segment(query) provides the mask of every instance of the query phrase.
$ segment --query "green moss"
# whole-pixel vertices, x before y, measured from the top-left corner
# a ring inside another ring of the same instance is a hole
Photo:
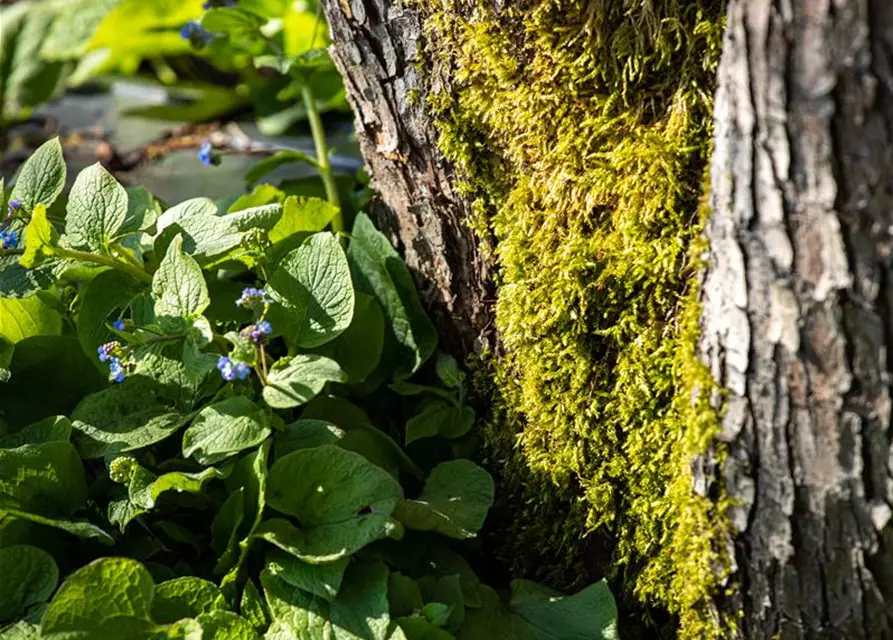
[[[694,273],[704,214],[698,205],[711,135],[713,84],[721,47],[722,2],[706,0],[533,0],[496,10],[488,1],[475,6],[473,19],[461,18],[450,1],[419,0],[427,32],[429,62],[448,74],[448,89],[425,97],[440,133],[440,146],[462,177],[461,191],[475,198],[474,228],[499,267],[496,321],[504,353],[488,362],[496,407],[485,435],[491,466],[500,474],[504,513],[512,513],[513,527],[505,531],[504,552],[518,570],[567,587],[582,573],[584,536],[611,540],[609,574],[623,572],[632,598],[679,615],[682,637],[716,637],[729,622],[707,619],[704,605],[717,587],[717,568],[724,565],[715,545],[723,528],[724,501],[700,497],[692,490],[691,457],[705,451],[719,424],[706,396],[713,382],[695,356],[699,311]],[[543,555],[554,560],[543,568]]]

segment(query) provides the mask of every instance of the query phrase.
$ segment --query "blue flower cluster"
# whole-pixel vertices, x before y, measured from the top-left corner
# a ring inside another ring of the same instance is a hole
[[[181,28],[180,34],[182,38],[189,41],[191,45],[199,49],[204,47],[211,43],[215,38],[215,34],[205,29],[195,21],[190,21]]]
[[[231,381],[235,379],[244,380],[250,375],[251,371],[249,366],[243,362],[235,362],[227,356],[221,356],[218,360],[217,367],[220,372],[223,379],[227,381]]]
[[[119,318],[115,320],[112,324],[113,328],[118,331],[123,331],[125,328],[125,322],[124,320]]]
[[[120,360],[123,353],[120,343],[114,341],[101,345],[97,350],[100,362],[109,362],[109,375],[110,379],[117,383],[123,382],[126,377],[126,369]]]
[[[0,226],[0,249],[9,249],[16,248],[18,244],[19,236],[18,232],[8,229],[9,219]],[[7,217],[10,218],[16,214],[21,207],[21,203],[16,200],[12,200],[8,203],[7,212]]]
[[[18,241],[18,234],[16,231],[4,229],[5,230],[0,230],[0,248],[5,249],[11,249],[17,247]]]
[[[268,321],[264,320],[255,324],[249,325],[240,332],[244,338],[256,344],[261,344],[272,331],[272,326]]]
[[[253,311],[255,318],[255,322],[244,327],[239,333],[241,339],[260,346],[273,331],[271,323],[264,319],[268,307],[273,301],[269,296],[266,289],[253,287],[246,287],[242,292],[239,298],[235,301],[236,305]],[[247,363],[233,360],[228,356],[221,356],[218,361],[218,368],[224,380],[230,381],[235,379],[244,380],[250,375],[251,369]]]
[[[274,301],[269,297],[266,289],[260,288],[248,287],[243,290],[241,295],[235,302],[236,305],[247,309],[256,309],[262,305],[269,305]]]

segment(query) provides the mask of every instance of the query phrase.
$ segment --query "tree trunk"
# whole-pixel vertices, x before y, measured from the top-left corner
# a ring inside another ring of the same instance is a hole
[[[893,459],[888,349],[893,343],[893,44],[893,3],[879,0],[730,0],[716,103],[708,267],[702,281],[701,357],[725,393],[722,429],[712,460],[722,460],[714,487],[703,488],[706,474],[696,473],[695,485],[704,496],[732,498],[728,545],[731,562],[730,593],[716,598],[716,609],[736,620],[740,638],[893,638]],[[423,79],[419,64],[423,27],[415,9],[387,0],[328,0],[326,10],[334,41],[331,54],[343,75],[357,119],[357,133],[378,194],[378,219],[419,277],[428,307],[452,351],[466,354],[494,347],[491,269],[468,225],[472,205],[437,146],[437,133],[423,106],[428,93],[446,90],[454,72],[429,59]],[[647,3],[629,10],[644,30],[660,24],[653,12],[677,6],[674,2]],[[571,100],[593,100],[612,89],[592,84],[574,86]],[[478,11],[500,16],[504,2],[483,8],[457,3],[458,10],[473,25]],[[572,156],[568,173],[589,171],[589,157]],[[608,5],[593,3],[591,27]],[[594,326],[586,346],[605,344]],[[676,599],[678,615],[699,604]],[[645,429],[665,428],[664,422],[646,418]],[[588,218],[582,228],[594,234],[603,232]],[[604,444],[587,445],[590,457]],[[571,20],[564,32],[580,27]]]
[[[720,70],[712,176],[709,267],[703,289],[702,353],[716,380],[728,391],[721,440],[727,443],[729,455],[721,473],[733,506],[736,597],[720,606],[742,612],[739,638],[893,638],[893,550],[889,524],[893,499],[893,452],[891,448],[890,351],[893,342],[893,280],[890,276],[893,236],[893,5],[887,0],[731,0]]]
[[[491,304],[491,283],[488,265],[478,251],[478,241],[466,223],[470,213],[468,200],[455,192],[455,174],[438,150],[436,134],[425,113],[423,100],[428,90],[415,63],[421,54],[422,28],[418,13],[390,0],[343,0],[326,2],[326,11],[334,43],[330,53],[343,77],[355,116],[356,133],[378,197],[373,206],[378,224],[402,252],[409,267],[415,271],[423,299],[448,350],[464,356],[494,346]]]

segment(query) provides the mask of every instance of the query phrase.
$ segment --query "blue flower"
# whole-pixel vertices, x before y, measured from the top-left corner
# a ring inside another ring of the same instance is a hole
[[[208,141],[204,141],[197,152],[197,156],[203,165],[208,166],[212,166],[218,164],[219,160],[213,152],[211,143]]]
[[[246,308],[254,308],[262,304],[269,304],[273,302],[269,297],[266,289],[260,288],[262,289],[250,287],[243,289],[241,296],[236,300],[235,305]]]
[[[220,372],[223,379],[227,381],[231,381],[235,379],[244,380],[249,376],[251,371],[249,366],[243,362],[234,362],[227,356],[221,356],[218,360],[217,367]]]
[[[181,38],[186,40],[190,40],[192,36],[197,30],[202,28],[195,21],[190,21],[183,25],[180,32]]]
[[[123,382],[126,376],[125,370],[119,358],[117,357],[112,357],[109,362],[109,375],[112,380],[117,383]]]
[[[12,200],[8,202],[8,216],[13,216],[22,206],[20,201],[16,200]]]
[[[251,372],[250,367],[246,363],[242,362],[235,363],[234,372],[236,377],[240,380],[245,380],[249,376]]]
[[[115,330],[122,331],[125,329],[125,322],[124,320],[119,318],[112,323],[112,325]]]
[[[5,249],[11,249],[16,247],[18,243],[18,234],[16,231],[8,230],[0,231],[0,248]]]
[[[215,37],[215,35],[202,27],[196,21],[190,21],[181,28],[180,34],[182,38],[189,41],[195,48],[202,48],[212,42]]]
[[[266,336],[272,333],[272,325],[267,321],[261,321],[259,323],[247,326],[240,332],[243,338],[247,339],[257,344],[263,342]]]
[[[106,362],[112,359],[118,359],[115,354],[121,354],[119,349],[120,345],[116,340],[102,345],[97,350],[100,362]]]

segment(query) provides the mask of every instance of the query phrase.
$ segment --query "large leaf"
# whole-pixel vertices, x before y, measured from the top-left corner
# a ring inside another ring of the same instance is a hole
[[[375,426],[363,410],[343,397],[328,395],[316,397],[305,409],[301,415],[302,419],[314,419],[327,421],[347,432],[338,442],[341,447],[359,453],[397,478],[401,471],[422,480],[424,473],[393,439],[386,433]]]
[[[512,611],[501,601],[498,594],[491,587],[481,586],[481,592],[482,600],[481,607],[468,610],[463,626],[456,635],[457,640],[491,640],[496,637],[502,640],[557,640],[556,636],[543,634],[540,630]],[[595,640],[598,636],[586,636]]]
[[[226,609],[226,602],[219,588],[211,582],[192,576],[185,576],[160,583],[155,588],[154,598],[151,604],[151,616],[158,623],[169,624],[183,618],[194,618],[203,613]]]
[[[222,574],[236,563],[236,556],[250,544],[250,536],[260,523],[266,504],[266,493],[268,469],[267,463],[270,447],[269,438],[256,450],[242,456],[232,464],[230,474],[225,480],[226,487],[231,493],[225,504],[228,505],[227,515],[219,514],[212,525],[214,550],[221,554],[214,572]],[[235,544],[238,538],[243,539],[239,546]]]
[[[317,233],[308,238],[302,245],[292,251],[280,261],[268,284],[272,296],[292,313],[291,323],[295,330],[294,334],[289,336],[299,346],[307,348],[318,346],[333,339],[346,330],[352,319],[354,307],[354,294],[347,259],[336,236],[326,233]]]
[[[318,420],[303,419],[290,424],[279,430],[274,434],[274,455],[278,459],[296,450],[311,448],[326,444],[334,444],[345,435],[343,431],[334,425],[326,421]]]
[[[340,336],[316,350],[320,354],[331,358],[338,363],[347,376],[350,383],[358,383],[364,381],[377,367],[381,359],[384,346],[385,332],[385,318],[380,306],[374,297],[364,294],[357,294],[354,314],[350,325]]]
[[[85,169],[78,175],[69,195],[66,211],[66,235],[70,243],[76,248],[96,252],[107,251],[110,243],[126,219],[128,211],[128,196],[125,190],[101,164],[97,163]]]
[[[20,341],[33,336],[46,335],[57,335],[61,333],[62,319],[58,311],[48,305],[39,296],[33,296],[26,298],[17,299],[11,298],[0,298],[0,336],[4,337],[13,343]]]
[[[202,394],[202,379],[195,377],[183,360],[183,350],[179,341],[151,343],[136,350],[137,365],[131,377],[135,379],[143,379],[147,383],[155,382],[156,386],[152,393],[160,401],[169,402],[182,411],[189,411]],[[182,325],[177,326],[182,329]],[[196,320],[201,321],[200,317]]]
[[[39,204],[50,207],[64,188],[66,177],[66,167],[60,142],[57,137],[49,140],[42,145],[25,161],[20,171],[15,185],[10,196],[10,200],[18,200],[30,211]]]
[[[151,621],[151,606],[155,588],[152,577],[142,564],[133,559],[112,557],[99,559],[74,572],[62,585],[50,602],[41,621],[41,632],[44,637],[51,637],[54,633],[66,638],[147,638],[154,625]]]
[[[273,621],[266,638],[272,640],[301,640],[305,638],[325,638],[333,640],[406,640],[403,634],[389,618],[387,597],[388,571],[384,563],[354,563],[347,571],[341,589],[334,601],[328,602],[285,582],[282,578],[265,570],[260,576]]]
[[[240,231],[248,231],[252,229],[264,229],[268,230],[273,228],[281,218],[283,209],[282,205],[277,203],[263,205],[250,207],[236,210],[231,207],[225,219]]]
[[[198,615],[196,621],[200,624],[202,631],[201,640],[259,640],[259,636],[249,621],[234,613],[222,610],[215,610]]]
[[[17,256],[0,257],[0,298],[21,298],[30,296],[39,291],[49,288],[68,267],[71,261],[52,258],[46,259],[38,266],[32,269],[26,268],[20,264]]]
[[[0,633],[0,640],[41,640],[40,631],[39,626],[24,620],[20,620],[12,625],[3,629]]]
[[[398,508],[395,515],[407,528],[425,531],[436,531],[449,537],[461,539],[474,537],[482,526],[494,498],[494,484],[490,474],[467,459],[459,459],[439,464],[430,474],[420,497],[415,500],[406,500]]]
[[[264,523],[257,534],[303,560],[311,562],[330,562],[349,555],[374,540],[385,537],[391,530],[390,516],[402,495],[401,487],[389,474],[359,455],[331,445],[325,445],[311,449],[297,450],[277,460],[271,468],[266,502],[274,509],[297,519],[300,528],[293,527],[286,521],[279,519]]]
[[[105,377],[98,371],[84,354],[77,339],[66,336],[34,336],[17,343],[9,369],[12,375],[10,380],[0,385],[0,414],[11,428],[19,428],[49,416],[69,414],[83,396],[99,389],[105,382]]]
[[[204,264],[211,259],[227,252],[239,245],[242,239],[242,233],[228,216],[217,216],[217,206],[209,198],[195,198],[179,204],[169,209],[159,216],[157,223],[158,236],[155,242],[156,253],[165,251],[168,243],[178,234],[182,236],[182,249],[200,263]]]
[[[325,200],[316,197],[296,196],[289,196],[285,201],[284,205],[283,216],[269,234],[270,242],[277,243],[297,233],[304,232],[318,232],[324,230],[339,212],[339,208]]]
[[[93,35],[87,47],[87,51],[105,51],[108,55],[107,67],[115,68],[119,65],[133,64],[133,57],[156,57],[187,54],[191,51],[190,44],[179,35],[179,28],[201,12],[201,0],[154,0],[150,3],[143,0],[122,0],[105,18]]]
[[[414,616],[404,616],[396,619],[407,639],[408,640],[455,640],[455,636],[431,623],[426,617],[419,615]]]
[[[135,518],[148,512],[147,511],[132,503],[128,496],[121,499],[110,500],[107,509],[107,518],[111,524],[117,526],[122,533],[126,532],[127,525]]]
[[[57,90],[63,77],[65,67],[58,63],[45,61],[39,55],[40,48],[56,16],[57,8],[50,3],[19,3],[13,6],[0,7],[0,101],[0,117],[17,118],[26,113],[28,108],[36,106],[48,100]],[[32,207],[39,201],[31,198],[27,199],[16,197]]]
[[[510,603],[503,602],[495,591],[488,587],[481,587],[482,607],[467,610],[466,620],[457,636],[458,640],[489,640],[496,637],[512,640],[618,640],[616,604],[603,580],[572,596],[565,596],[555,591],[527,581],[513,581]]]
[[[214,467],[209,467],[198,473],[174,472],[168,472],[158,477],[143,469],[144,473],[135,474],[129,483],[130,500],[133,504],[143,509],[150,509],[154,507],[159,497],[163,494],[170,491],[178,493],[200,493],[208,481],[221,477],[221,473]]]
[[[226,211],[230,214],[259,207],[274,205],[281,205],[284,203],[286,196],[284,192],[270,184],[261,184],[256,187],[250,192],[239,196],[229,207]]]
[[[538,584],[525,580],[514,580],[511,584],[510,608],[519,615],[545,633],[545,637],[560,640],[618,640],[617,622],[617,610],[614,598],[604,579],[593,584],[574,595],[567,596]]]
[[[0,448],[10,449],[29,444],[38,444],[56,441],[69,441],[72,429],[71,422],[64,416],[52,416],[31,424],[16,432],[0,438]]]
[[[118,231],[119,235],[131,234],[148,229],[156,222],[159,210],[159,206],[152,195],[146,188],[139,186],[126,188],[128,199],[128,210],[124,221]]]
[[[49,516],[69,516],[86,503],[87,489],[83,466],[74,446],[64,440],[39,444],[31,444],[12,449],[0,449],[0,494],[5,504],[16,508]]]
[[[218,557],[215,573],[224,574],[235,564],[236,560],[239,528],[245,518],[245,490],[240,487],[229,495],[218,510],[211,524],[211,547]]]
[[[72,413],[73,427],[82,434],[77,443],[81,454],[84,458],[96,458],[138,449],[155,443],[169,436],[188,421],[189,415],[177,411],[171,406],[161,405],[156,397],[159,393],[159,384],[137,375],[97,393],[86,396]]]
[[[301,560],[288,553],[277,550],[273,550],[267,554],[267,562],[266,570],[280,578],[289,584],[327,600],[332,600],[337,594],[340,588],[344,573],[351,558],[347,556],[333,562],[318,564],[311,564]]]
[[[160,318],[172,318],[189,319],[199,315],[207,308],[210,302],[207,288],[200,267],[192,257],[182,251],[182,240],[178,235],[169,245],[166,253],[153,277],[152,288],[152,295],[155,301],[155,314]]]
[[[259,407],[243,396],[236,396],[208,406],[201,410],[183,436],[183,457],[191,456],[204,465],[212,464],[238,452],[258,445],[270,435],[269,421],[263,409]]]
[[[44,58],[48,60],[65,60],[79,57],[84,54],[87,45],[96,29],[105,17],[121,0],[69,0],[47,35],[40,54]]]
[[[204,28],[213,32],[225,34],[233,41],[250,43],[259,40],[263,37],[259,28],[267,21],[254,14],[234,8],[222,7],[209,9],[202,17],[201,23]]]
[[[281,409],[294,407],[308,402],[321,392],[327,382],[340,382],[345,380],[344,374],[336,362],[327,358],[312,354],[280,359],[270,370],[267,378],[267,383],[263,390],[263,398],[270,407]]]
[[[253,580],[247,580],[243,590],[239,608],[240,615],[246,619],[252,624],[256,631],[261,632],[268,627],[269,621],[266,611],[266,605]]]
[[[437,626],[442,626],[454,632],[462,625],[465,617],[465,605],[460,576],[456,574],[438,577],[426,575],[418,579],[418,583],[425,601],[429,603],[428,608],[433,603],[445,604],[446,610],[440,610],[438,614],[443,614],[445,619],[438,622]]]
[[[376,297],[383,309],[388,321],[388,343],[384,351],[391,356],[395,377],[404,378],[415,372],[434,350],[437,340],[435,329],[423,308],[410,273],[405,265],[386,237],[375,229],[370,219],[364,214],[359,214],[355,221],[348,253],[353,279],[358,290]]]
[[[115,541],[108,533],[88,521],[77,519],[53,518],[30,512],[10,507],[2,497],[0,497],[0,513],[13,518],[57,529],[82,538],[95,540],[104,545],[112,545]]]
[[[53,256],[55,247],[58,242],[58,234],[47,218],[46,205],[39,204],[33,208],[30,220],[25,230],[25,246],[24,253],[18,262],[27,269],[32,269],[40,265]]]
[[[39,548],[27,545],[15,545],[0,549],[0,576],[4,576],[0,583],[0,620],[9,621],[22,616],[28,607],[44,602],[56,588],[59,576],[58,567],[51,555]]]
[[[475,418],[475,411],[469,406],[458,407],[452,404],[438,400],[434,400],[425,404],[419,413],[408,420],[406,426],[405,441],[407,445],[416,440],[439,435],[445,438],[452,439],[458,438],[466,434],[472,428]]]

